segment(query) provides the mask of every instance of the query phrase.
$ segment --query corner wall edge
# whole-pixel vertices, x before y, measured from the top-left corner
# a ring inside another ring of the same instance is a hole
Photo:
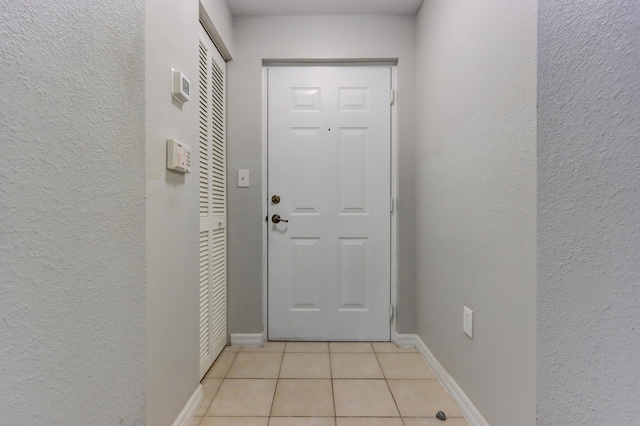
[[[456,402],[459,406],[464,416],[471,426],[490,426],[489,424],[479,411],[458,385],[453,378],[436,358],[427,346],[417,334],[400,334],[395,331],[392,334],[392,342],[399,347],[408,347],[412,346],[416,347],[436,376],[439,381]]]
[[[181,412],[178,416],[173,423],[173,426],[189,426],[196,412],[202,401],[203,397],[203,390],[202,385],[198,384],[196,389],[190,398]]]

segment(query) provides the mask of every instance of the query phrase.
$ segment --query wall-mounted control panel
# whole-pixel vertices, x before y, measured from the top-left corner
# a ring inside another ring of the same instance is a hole
[[[174,139],[167,139],[167,169],[182,173],[190,173],[191,169],[191,153],[189,147]]]
[[[173,98],[182,104],[183,103],[190,100],[190,83],[186,76],[181,72],[172,68],[171,71],[171,80],[172,94]]]

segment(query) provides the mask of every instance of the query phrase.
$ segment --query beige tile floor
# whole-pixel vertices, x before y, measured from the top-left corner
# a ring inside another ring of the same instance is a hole
[[[203,380],[203,400],[192,422],[193,426],[469,426],[457,405],[438,381],[419,353],[413,348],[398,348],[392,343],[370,343],[268,342],[261,348],[226,347]],[[447,421],[441,421],[434,417],[439,410],[447,414]]]

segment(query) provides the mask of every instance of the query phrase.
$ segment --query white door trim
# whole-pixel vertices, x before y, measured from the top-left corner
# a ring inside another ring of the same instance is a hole
[[[391,109],[391,195],[394,201],[394,208],[391,217],[391,271],[390,296],[391,304],[394,308],[394,314],[390,324],[391,336],[396,329],[397,281],[397,205],[398,183],[397,126],[397,105],[398,101],[397,90],[397,60],[392,64],[378,64],[364,63],[360,61],[354,60],[352,61],[340,61],[338,65],[361,66],[373,66],[377,65],[391,67],[392,89],[396,94],[394,103]],[[268,214],[268,165],[267,161],[268,145],[268,69],[277,66],[291,66],[292,62],[270,62],[269,65],[263,64],[262,83],[262,218],[266,218]],[[263,334],[267,336],[268,324],[268,265],[267,260],[268,222],[263,219],[262,260],[263,316]],[[328,65],[327,61],[301,61],[295,61],[295,65],[312,66]],[[335,60],[330,64],[338,64]]]

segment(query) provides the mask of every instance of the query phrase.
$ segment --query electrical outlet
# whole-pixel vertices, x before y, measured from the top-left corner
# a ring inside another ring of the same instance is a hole
[[[468,308],[465,305],[464,309],[463,318],[463,330],[466,335],[470,338],[473,338],[473,311]]]

